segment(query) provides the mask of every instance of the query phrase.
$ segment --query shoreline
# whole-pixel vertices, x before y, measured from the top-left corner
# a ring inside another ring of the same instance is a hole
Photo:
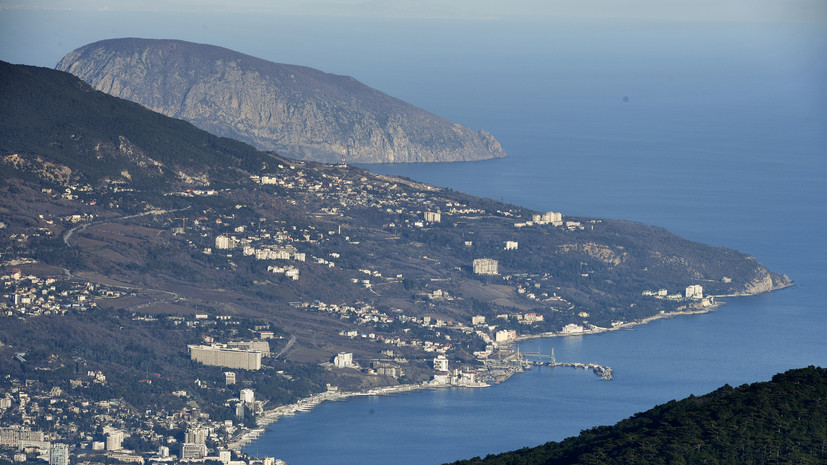
[[[580,332],[574,333],[569,333],[549,332],[537,334],[520,335],[508,342],[517,342],[539,338],[565,337],[574,336],[593,335],[622,330],[630,329],[634,327],[646,324],[657,320],[676,317],[709,313],[716,310],[720,306],[725,305],[725,302],[717,303],[717,302],[704,308],[693,310],[662,313],[654,315],[638,320],[623,323],[609,328],[603,327],[598,327]]]
[[[300,412],[309,412],[322,403],[330,401],[343,401],[352,397],[367,396],[382,396],[416,391],[449,387],[463,387],[451,385],[436,385],[429,382],[424,382],[417,384],[404,384],[372,388],[365,391],[346,391],[330,390],[303,398],[294,403],[279,406],[266,411],[256,419],[256,427],[248,430],[228,443],[227,448],[233,450],[241,451],[244,447],[256,440],[266,431],[266,426],[279,421],[283,417],[292,416]],[[746,294],[712,295],[716,301],[704,307],[690,310],[661,313],[638,320],[627,322],[608,328],[601,327],[576,333],[567,333],[549,332],[545,333],[519,336],[508,342],[513,343],[532,339],[543,338],[592,335],[633,328],[642,325],[661,319],[710,313],[722,306],[727,302],[717,302],[717,298],[732,298],[753,296],[794,286],[794,282],[762,292]]]
[[[668,312],[664,312],[641,319],[623,323],[610,328],[600,327],[576,333],[568,333],[550,332],[535,334],[520,335],[508,342],[510,343],[539,338],[543,338],[590,335],[598,334],[631,328],[658,320],[668,318],[709,313],[726,304],[726,302],[720,302],[716,299],[745,297],[749,297],[793,287],[794,283],[791,280],[789,283],[775,287],[765,291],[753,293],[741,293],[721,295],[710,295],[715,301],[705,307],[691,310]]]
[[[233,450],[240,450],[254,441],[265,431],[267,426],[278,421],[282,418],[292,416],[300,412],[309,412],[322,403],[332,401],[343,401],[352,397],[365,396],[382,396],[443,387],[452,387],[448,386],[433,385],[428,383],[404,384],[372,388],[365,391],[345,391],[331,390],[309,396],[291,404],[282,405],[266,411],[256,419],[256,428],[248,430],[228,443],[227,448]]]

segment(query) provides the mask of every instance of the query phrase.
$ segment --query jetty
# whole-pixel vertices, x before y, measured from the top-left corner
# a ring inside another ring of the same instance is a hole
[[[536,352],[518,352],[517,356],[525,366],[536,366],[565,367],[578,368],[590,370],[600,377],[604,380],[609,381],[613,380],[613,371],[611,367],[594,363],[568,362],[561,362],[556,360],[554,353],[554,349],[552,349],[552,355],[546,355]]]

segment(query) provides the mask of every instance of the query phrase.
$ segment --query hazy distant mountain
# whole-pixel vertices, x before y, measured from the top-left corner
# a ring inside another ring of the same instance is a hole
[[[139,103],[155,111],[190,122],[217,135],[239,139],[265,150],[272,150],[291,157],[331,162],[340,160],[345,146],[349,149],[348,161],[373,163],[384,162],[419,162],[479,160],[506,156],[504,150],[492,135],[484,131],[476,132],[366,86],[350,77],[330,74],[306,67],[274,63],[219,47],[173,40],[157,40],[127,38],[101,41],[81,47],[65,56],[56,68],[72,73],[106,93]]]

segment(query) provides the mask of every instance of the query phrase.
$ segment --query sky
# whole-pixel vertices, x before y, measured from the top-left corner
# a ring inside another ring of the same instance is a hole
[[[0,9],[171,12],[245,13],[318,16],[454,19],[471,19],[492,20],[512,17],[595,18],[662,20],[747,21],[789,21],[824,22],[827,18],[827,3],[823,0],[562,0],[514,0],[507,2],[500,0],[333,0],[311,1],[273,0],[109,0],[1,0]]]

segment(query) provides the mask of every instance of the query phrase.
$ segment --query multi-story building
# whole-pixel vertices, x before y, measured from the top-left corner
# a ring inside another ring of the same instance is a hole
[[[106,450],[111,451],[121,450],[124,437],[123,431],[113,429],[107,433],[106,438]]]
[[[49,461],[49,465],[69,465],[69,448],[67,444],[57,443],[53,443],[50,448]]]
[[[261,340],[255,341],[235,341],[227,343],[227,347],[250,351],[257,351],[261,352],[263,357],[270,357],[270,349],[269,342]]]
[[[435,223],[440,223],[441,221],[441,213],[439,212],[424,212],[424,218],[426,222]]]
[[[218,366],[229,368],[252,370],[257,370],[261,368],[262,351],[254,350],[245,350],[217,345],[208,346],[198,345],[189,345],[191,359],[205,365]]]
[[[339,368],[344,368],[353,366],[353,353],[340,352],[334,359],[334,365]]]
[[[200,444],[205,444],[208,432],[206,428],[196,426],[191,428],[187,430],[185,443]]]
[[[555,226],[559,226],[563,224],[562,221],[562,213],[556,212],[549,212],[542,214],[533,214],[533,222],[536,224],[551,224]]]
[[[434,370],[440,372],[448,372],[449,369],[448,360],[444,355],[440,355],[433,359]]]
[[[253,404],[255,401],[255,395],[253,389],[242,389],[240,392],[240,401],[246,404]]]
[[[201,459],[207,455],[207,448],[205,444],[183,443],[181,450],[181,460]]]
[[[224,235],[218,235],[215,240],[215,249],[232,249],[236,246],[236,242],[235,238]]]
[[[687,299],[698,300],[703,299],[703,289],[701,285],[691,285],[685,288],[685,298]]]
[[[498,275],[498,261],[494,259],[486,258],[480,258],[473,261],[473,270],[475,274],[490,275]]]

